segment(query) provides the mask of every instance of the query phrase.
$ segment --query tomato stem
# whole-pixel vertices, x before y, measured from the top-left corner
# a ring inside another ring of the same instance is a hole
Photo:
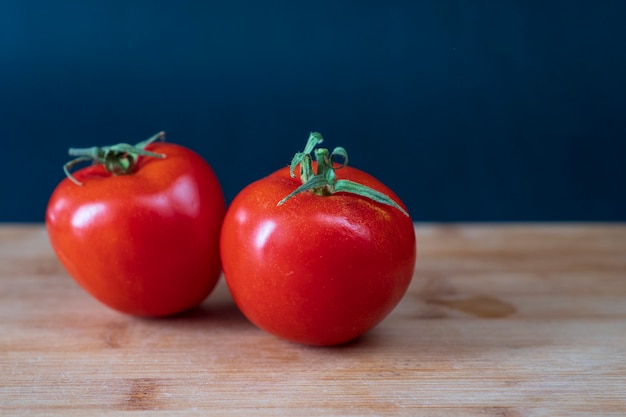
[[[70,174],[70,169],[81,162],[92,161],[94,164],[103,163],[107,171],[114,175],[125,175],[132,174],[139,156],[147,156],[164,159],[167,155],[152,152],[145,150],[145,147],[157,140],[165,140],[165,132],[159,132],[148,139],[133,145],[122,143],[110,146],[100,147],[95,146],[86,148],[70,148],[68,152],[70,156],[78,157],[64,164],[63,169],[66,176],[73,182],[79,186],[83,184]]]
[[[321,134],[317,132],[311,132],[304,151],[295,153],[290,165],[290,174],[292,178],[296,178],[295,171],[299,165],[302,185],[277,203],[278,207],[293,197],[305,191],[309,191],[321,196],[329,196],[336,192],[346,192],[362,196],[383,204],[394,207],[401,211],[404,215],[409,216],[408,212],[386,195],[367,186],[345,179],[336,180],[335,170],[345,167],[348,163],[347,151],[342,147],[336,147],[330,154],[327,148],[314,148],[324,141]],[[312,165],[313,158],[310,154],[314,154],[317,165],[317,173],[314,173]],[[344,160],[340,163],[335,163],[336,156]]]

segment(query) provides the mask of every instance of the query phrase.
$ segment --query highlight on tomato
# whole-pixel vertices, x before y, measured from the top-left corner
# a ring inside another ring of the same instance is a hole
[[[351,341],[379,324],[393,309],[405,294],[413,275],[416,257],[416,242],[413,223],[404,204],[392,190],[364,171],[348,166],[347,152],[341,146],[331,151],[315,147],[324,140],[318,132],[312,132],[304,151],[296,153],[291,164],[247,186],[233,200],[225,216],[221,234],[221,258],[226,282],[235,302],[244,315],[258,327],[281,338],[309,345],[335,345]]]
[[[71,277],[92,296],[111,308],[131,315],[152,317],[167,316],[187,310],[201,303],[212,291],[220,277],[219,234],[225,210],[225,202],[220,184],[213,170],[201,156],[186,147],[163,141],[166,135],[162,132],[136,145],[122,144],[105,147],[70,149],[70,155],[77,157],[64,166],[66,176],[53,191],[46,210],[46,226],[51,244],[57,256]],[[70,169],[84,161],[94,161],[91,165],[70,173]]]

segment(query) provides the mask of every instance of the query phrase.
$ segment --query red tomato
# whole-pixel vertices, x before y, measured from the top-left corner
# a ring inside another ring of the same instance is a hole
[[[213,171],[203,158],[187,148],[169,143],[153,143],[145,149],[165,155],[164,160],[140,155],[132,174],[112,176],[101,163],[74,172],[74,178],[83,184],[78,186],[68,178],[64,179],[53,192],[47,208],[46,223],[50,241],[58,257],[69,273],[86,291],[108,306],[128,314],[153,317],[171,315],[196,306],[206,298],[215,286],[221,273],[219,254],[219,233],[225,210],[225,203],[220,185]]]
[[[412,278],[416,256],[416,243],[412,219],[397,208],[377,202],[362,196],[341,192],[326,196],[317,195],[309,191],[300,193],[279,206],[278,202],[302,185],[299,176],[291,178],[288,166],[249,185],[236,196],[225,216],[221,237],[221,256],[226,281],[235,302],[246,317],[259,327],[273,334],[292,341],[313,345],[334,345],[352,340],[375,326],[388,315],[404,295]],[[345,167],[336,171],[337,179],[349,179],[383,193],[400,205],[401,201],[391,190],[373,177],[358,169]]]

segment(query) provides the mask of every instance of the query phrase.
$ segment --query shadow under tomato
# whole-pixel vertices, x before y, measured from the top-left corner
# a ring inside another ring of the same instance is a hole
[[[201,304],[188,310],[172,315],[160,318],[152,319],[146,319],[167,323],[174,324],[178,326],[184,325],[203,326],[226,326],[233,328],[252,325],[240,311],[231,296],[222,277],[215,288]]]
[[[206,304],[202,304],[189,310],[157,320],[162,320],[168,323],[177,324],[185,323],[190,325],[217,326],[219,327],[226,326],[230,328],[245,327],[253,326],[238,308],[234,302],[229,303],[221,303],[218,305]]]

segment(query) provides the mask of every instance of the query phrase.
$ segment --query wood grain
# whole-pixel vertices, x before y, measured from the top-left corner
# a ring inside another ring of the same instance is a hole
[[[315,348],[284,342],[253,327],[236,309],[223,282],[201,307],[176,317],[154,321],[129,317],[107,309],[86,295],[66,274],[53,255],[42,225],[0,225],[0,416],[49,415],[77,416],[94,415],[244,415],[267,416],[271,415],[514,416],[626,416],[626,225],[520,225],[417,225],[418,262],[413,283],[403,301],[381,325],[353,343],[335,348]]]

